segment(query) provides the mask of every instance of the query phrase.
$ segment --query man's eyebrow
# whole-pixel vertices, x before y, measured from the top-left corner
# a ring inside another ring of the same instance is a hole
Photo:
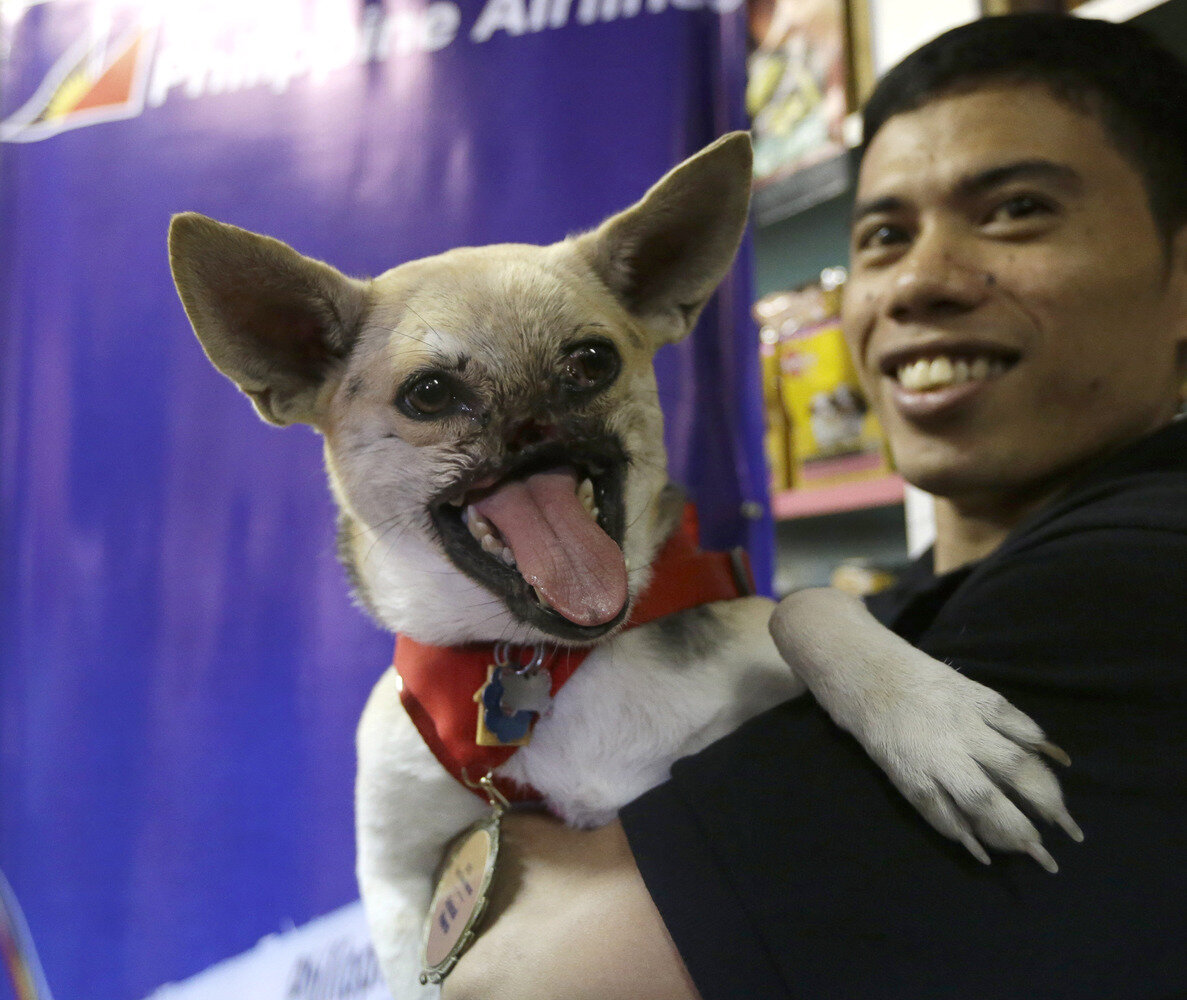
[[[905,199],[891,195],[855,203],[850,218],[851,226],[856,224],[863,218],[870,215],[885,214],[891,214],[903,209],[907,204]]]
[[[1027,159],[999,165],[961,177],[954,187],[958,195],[974,195],[983,193],[1012,182],[1022,180],[1048,181],[1076,190],[1082,187],[1082,177],[1073,167],[1046,159]]]
[[[1050,181],[1073,190],[1079,190],[1083,183],[1080,174],[1070,166],[1046,159],[1028,159],[998,165],[963,176],[954,184],[954,191],[958,197],[977,196],[1014,181],[1024,180]],[[866,216],[882,214],[892,214],[907,208],[908,200],[896,195],[887,195],[855,203],[849,222],[853,226]]]

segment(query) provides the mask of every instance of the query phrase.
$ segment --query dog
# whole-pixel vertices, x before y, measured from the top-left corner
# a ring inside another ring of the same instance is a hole
[[[307,423],[322,434],[329,483],[339,510],[339,548],[359,600],[384,627],[399,635],[397,658],[411,648],[418,666],[384,672],[369,699],[358,729],[357,844],[360,891],[384,975],[397,999],[432,994],[418,983],[420,931],[444,843],[490,808],[470,787],[486,776],[481,756],[448,774],[446,728],[429,706],[478,643],[478,663],[493,659],[484,682],[463,682],[457,695],[462,730],[485,730],[499,756],[489,778],[509,793],[526,788],[566,823],[589,827],[608,822],[622,805],[666,779],[672,762],[727,734],[748,718],[809,688],[839,725],[849,730],[931,823],[988,863],[983,845],[1026,852],[1053,868],[1033,826],[1000,790],[1007,787],[1037,813],[1077,835],[1043,755],[1062,759],[1035,723],[996,694],[917,651],[878,625],[859,602],[833,590],[802,591],[779,605],[730,585],[728,565],[702,563],[679,492],[669,483],[652,358],[659,346],[686,337],[737,252],[747,219],[753,154],[747,133],[731,133],[671,170],[636,203],[592,230],[549,246],[505,245],[458,249],[398,266],[372,280],[355,280],[276,241],[189,212],[172,219],[169,241],[172,271],[185,310],[208,357],[273,424]],[[725,584],[668,600],[669,584],[698,586],[713,576]],[[555,675],[583,657],[561,688]],[[464,756],[479,737],[462,734]]]

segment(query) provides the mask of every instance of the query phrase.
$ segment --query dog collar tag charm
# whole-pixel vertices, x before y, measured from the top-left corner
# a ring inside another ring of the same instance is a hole
[[[500,707],[511,713],[526,711],[542,715],[546,712],[551,702],[551,693],[552,677],[545,669],[529,674],[517,674],[513,672],[502,672],[500,677],[503,689]]]
[[[473,696],[478,705],[475,743],[480,746],[524,746],[530,744],[534,715],[529,711],[514,711],[507,708],[504,703],[503,668],[493,664],[488,667],[487,681]]]
[[[501,819],[509,804],[494,786],[488,773],[479,783],[491,801],[492,813],[475,823],[456,839],[441,867],[422,935],[420,984],[441,983],[476,937],[479,925],[486,911],[499,851]]]
[[[494,649],[494,662],[488,666],[486,682],[473,695],[478,707],[475,743],[480,746],[524,746],[530,744],[533,727],[538,717],[546,713],[551,701],[552,678],[547,668],[548,652],[538,647],[528,647],[528,662],[522,663],[514,657],[510,644],[500,643]]]

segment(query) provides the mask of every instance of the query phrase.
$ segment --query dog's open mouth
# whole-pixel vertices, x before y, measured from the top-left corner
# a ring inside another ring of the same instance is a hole
[[[618,443],[608,440],[573,448],[553,444],[533,450],[508,467],[475,475],[429,507],[447,553],[458,568],[500,597],[515,616],[555,636],[578,641],[595,639],[620,623],[628,608],[627,569],[621,546],[623,531],[623,485],[626,460]]]

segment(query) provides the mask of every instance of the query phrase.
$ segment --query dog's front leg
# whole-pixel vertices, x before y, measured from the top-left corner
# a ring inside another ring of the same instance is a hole
[[[1083,836],[1065,808],[1059,783],[1043,760],[1043,755],[1067,764],[1066,755],[1047,741],[1043,729],[999,694],[919,651],[877,622],[860,601],[834,589],[811,589],[786,597],[775,610],[769,627],[778,649],[836,723],[853,734],[899,789],[938,831],[964,844],[980,861],[990,863],[982,845],[1028,853],[1051,872],[1057,869],[1034,826],[1002,790],[1010,790],[1044,819],[1058,824],[1076,841]]]
[[[360,890],[379,963],[395,1000],[427,1000],[438,995],[437,987],[421,987],[418,982],[420,937],[432,890],[432,879],[446,842],[487,810],[482,801],[447,774],[425,745],[399,701],[398,675],[389,669],[374,688],[359,725],[356,794],[357,868]]]

